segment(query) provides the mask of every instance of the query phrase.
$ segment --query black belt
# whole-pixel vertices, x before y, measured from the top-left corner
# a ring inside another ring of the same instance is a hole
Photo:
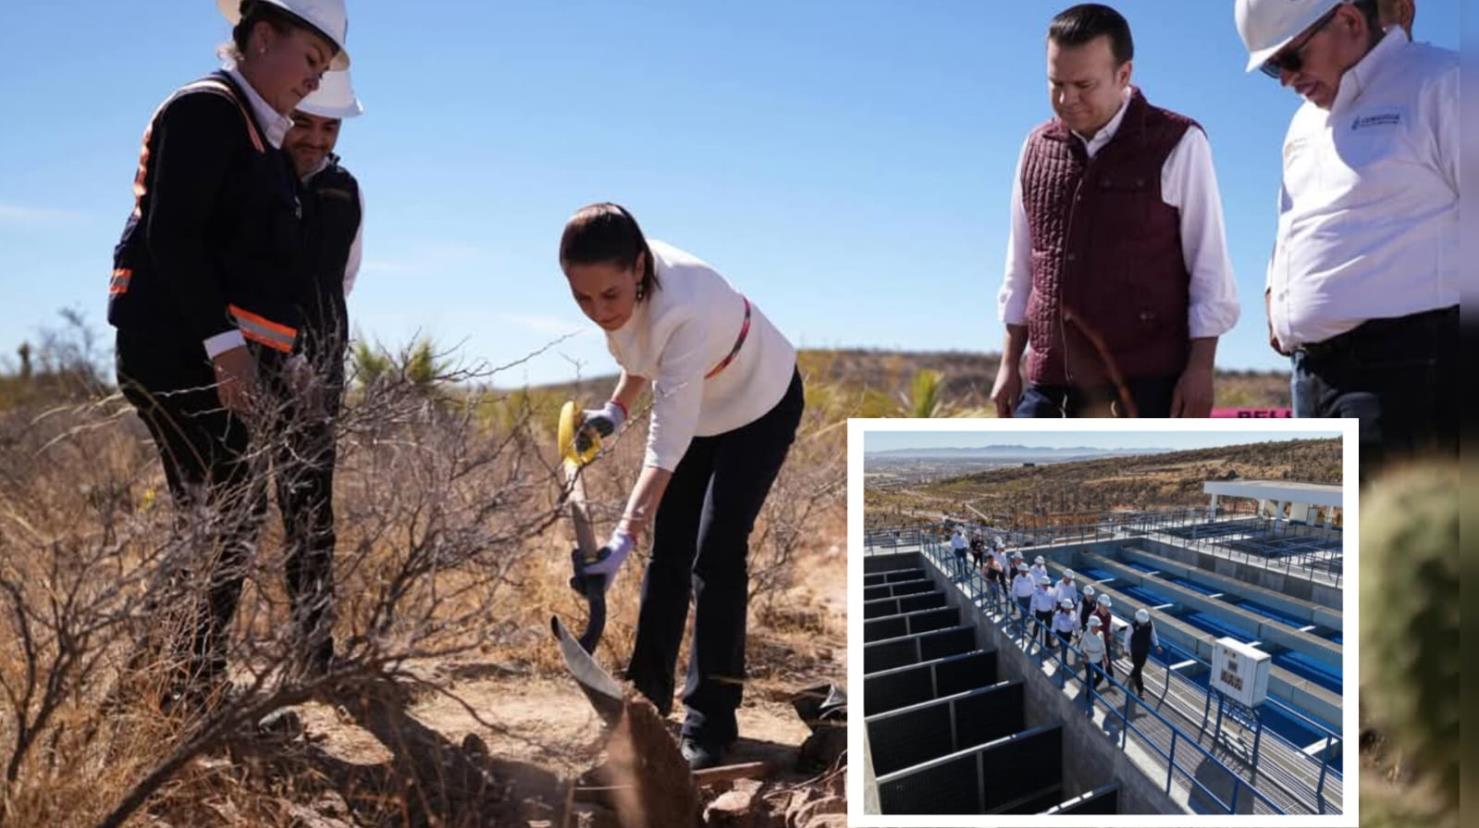
[[[1456,334],[1459,312],[1456,305],[1449,307],[1399,317],[1368,320],[1353,329],[1320,342],[1301,345],[1294,350],[1312,359],[1320,359],[1338,354],[1349,353],[1362,343],[1401,341],[1416,334],[1420,334],[1446,324],[1451,324]]]

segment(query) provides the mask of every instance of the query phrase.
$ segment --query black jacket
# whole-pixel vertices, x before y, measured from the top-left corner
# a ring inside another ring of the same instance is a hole
[[[307,180],[304,186],[306,260],[311,268],[311,293],[304,320],[303,350],[316,361],[327,356],[331,361],[340,359],[347,340],[348,319],[345,298],[345,272],[349,253],[362,219],[359,189],[356,179],[331,156],[329,165]]]
[[[135,186],[136,204],[115,251],[108,319],[117,328],[146,334],[162,342],[197,343],[235,327],[252,343],[286,353],[296,346],[307,300],[300,187],[286,154],[267,143],[243,93],[228,75],[218,72],[177,90],[156,112],[146,132]]]

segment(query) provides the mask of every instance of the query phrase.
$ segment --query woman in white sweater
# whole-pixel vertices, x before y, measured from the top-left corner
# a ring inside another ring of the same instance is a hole
[[[794,347],[751,302],[706,263],[675,247],[646,239],[634,218],[618,204],[602,203],[583,208],[568,221],[561,241],[560,262],[577,305],[606,332],[608,347],[622,369],[612,397],[602,408],[586,411],[582,433],[613,434],[623,426],[642,391],[651,385],[653,404],[643,466],[622,517],[596,563],[583,569],[585,575],[604,575],[608,585],[649,523],[653,523],[650,561],[643,584],[636,639],[626,677],[666,715],[672,707],[675,669],[691,593],[695,607],[694,637],[683,699],[686,711],[682,742],[684,756],[695,769],[714,766],[737,736],[736,717],[743,684],[748,583],[746,560],[749,534],[795,436],[805,402]]]

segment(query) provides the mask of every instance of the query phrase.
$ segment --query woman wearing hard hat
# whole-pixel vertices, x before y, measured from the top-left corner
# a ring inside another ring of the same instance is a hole
[[[584,412],[582,433],[612,434],[621,428],[644,388],[652,386],[653,404],[644,463],[621,519],[597,561],[577,574],[614,576],[653,517],[651,553],[627,678],[666,715],[672,706],[675,667],[691,593],[695,604],[694,634],[683,701],[687,711],[682,733],[682,751],[694,769],[714,766],[737,736],[736,714],[744,681],[748,536],[793,441],[805,404],[794,348],[757,307],[709,265],[676,247],[646,239],[633,216],[619,204],[601,203],[582,208],[567,223],[560,245],[560,263],[580,310],[605,331],[608,346],[622,370],[611,400],[599,409]]]
[[[1092,689],[1097,690],[1102,678],[1101,671],[1107,669],[1108,659],[1105,637],[1102,632],[1102,622],[1098,615],[1089,617],[1086,629],[1080,640],[1080,647],[1085,657],[1085,679]]]
[[[1068,648],[1072,641],[1074,635],[1079,628],[1078,621],[1073,602],[1067,599],[1061,599],[1058,603],[1058,608],[1052,618],[1052,629],[1059,639],[1061,647],[1061,657],[1065,670],[1068,665]]]
[[[310,392],[289,404],[281,423],[284,444],[273,460],[277,494],[287,548],[286,573],[303,665],[310,675],[328,671],[333,656],[332,623],[332,561],[336,542],[332,498],[335,451],[335,424],[342,400],[348,325],[346,298],[354,283],[361,257],[363,201],[358,183],[334,155],[342,120],[359,116],[364,111],[352,88],[349,70],[325,73],[318,89],[298,104],[283,145],[301,182],[304,208],[303,231],[311,289],[304,311],[300,351],[306,361]]]
[[[1096,617],[1101,623],[1106,653],[1105,662],[1105,670],[1109,676],[1113,678],[1113,660],[1115,656],[1114,650],[1112,600],[1109,595],[1101,592],[1097,597],[1091,620]]]
[[[1143,608],[1135,612],[1133,624],[1124,631],[1123,646],[1131,654],[1132,668],[1129,678],[1133,682],[1137,695],[1144,697],[1143,669],[1152,647],[1162,654],[1164,650],[1160,644],[1148,610]]]
[[[216,513],[198,557],[210,590],[193,612],[188,632],[175,645],[178,671],[171,679],[165,702],[195,708],[206,705],[225,683],[226,638],[242,585],[242,568],[265,508],[264,486],[245,460],[249,442],[246,420],[259,369],[273,375],[300,345],[302,298],[299,189],[290,163],[280,148],[294,109],[330,67],[348,67],[343,0],[256,0],[237,4],[222,0],[219,6],[233,27],[226,68],[178,89],[156,110],[145,132],[134,188],[136,202],[114,254],[108,318],[117,331],[116,356],[120,388],[145,422],[159,450],[173,498],[182,512],[204,505]]]

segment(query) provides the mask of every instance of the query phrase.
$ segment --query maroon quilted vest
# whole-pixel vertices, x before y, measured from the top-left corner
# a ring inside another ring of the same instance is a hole
[[[1031,134],[1022,167],[1022,190],[1032,248],[1032,289],[1027,312],[1029,339],[1027,378],[1033,384],[1091,386],[1110,384],[1108,368],[1086,330],[1098,335],[1125,379],[1176,376],[1184,370],[1189,350],[1187,314],[1189,275],[1184,262],[1179,229],[1179,212],[1162,201],[1161,174],[1165,161],[1190,126],[1200,128],[1189,118],[1149,105],[1136,88],[1115,136],[1091,159],[1082,142],[1056,117]]]

